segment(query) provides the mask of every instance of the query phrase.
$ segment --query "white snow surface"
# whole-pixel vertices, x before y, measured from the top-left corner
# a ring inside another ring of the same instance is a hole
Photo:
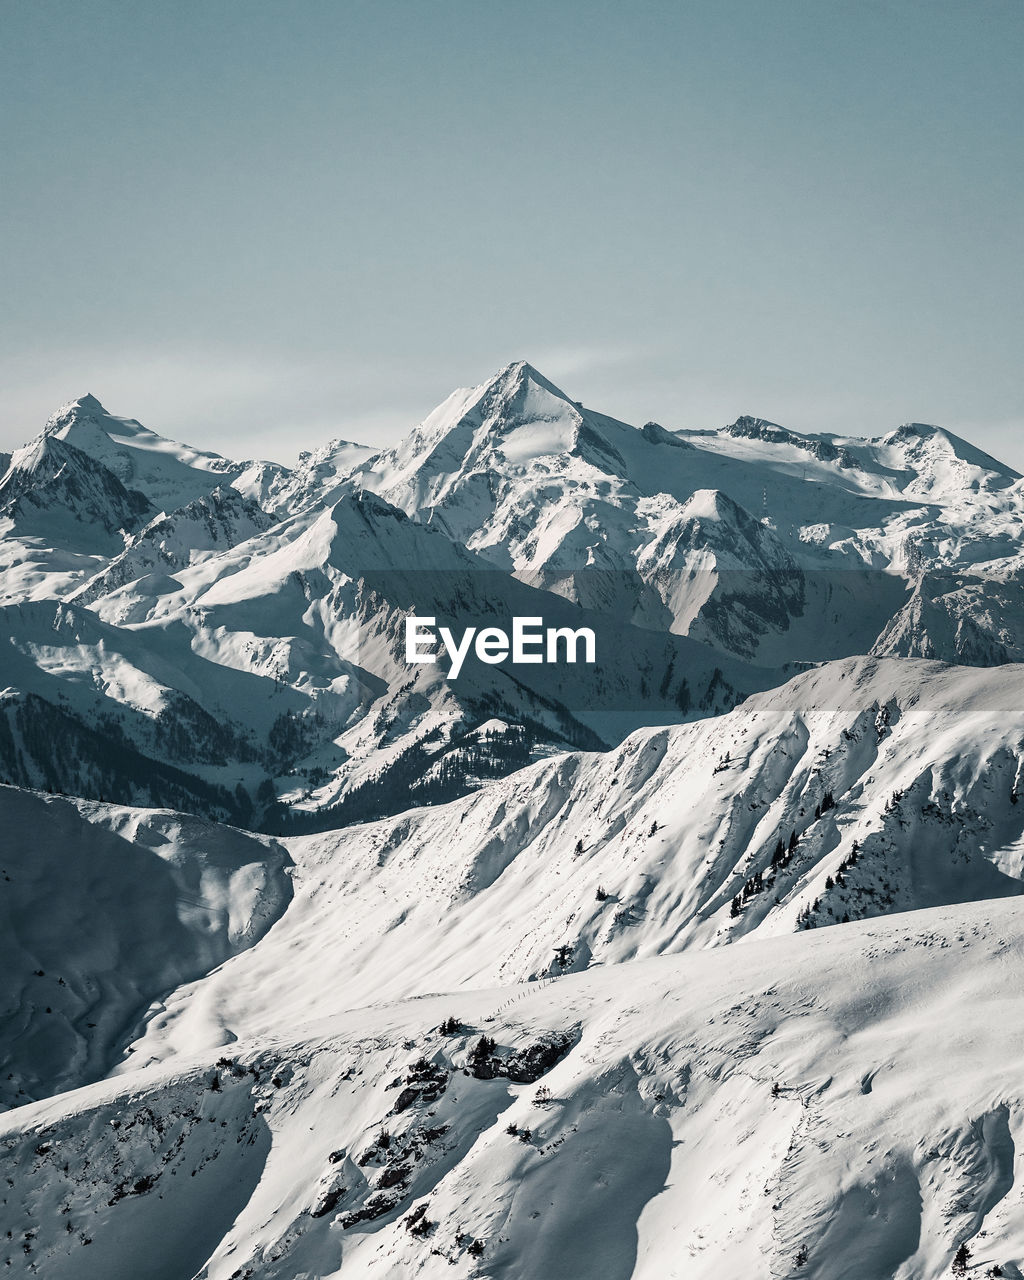
[[[942,908],[717,951],[660,957],[523,986],[470,990],[343,1013],[334,1011],[344,991],[322,984],[317,1022],[279,1024],[274,1035],[98,1083],[0,1118],[0,1160],[10,1181],[2,1205],[10,1273],[82,1280],[143,1274],[153,1280],[381,1276],[506,1276],[524,1280],[693,1280],[725,1275],[856,1280],[938,1280],[967,1240],[979,1275],[997,1262],[1012,1277],[1024,1252],[1020,1199],[1022,1090],[1017,1065],[1024,1047],[1018,1004],[1024,973],[1024,906],[1015,901]],[[557,1062],[531,1084],[469,1071],[482,1034],[494,1039],[494,1063],[554,1041]]]
[[[284,1018],[315,1017],[323,983],[345,991],[347,1002],[363,1005],[461,987],[525,982],[564,972],[794,932],[806,911],[814,928],[897,911],[1024,893],[1024,804],[1017,803],[1024,767],[1024,667],[977,671],[927,662],[867,659],[831,664],[748,701],[727,716],[672,728],[637,732],[612,752],[557,755],[457,801],[337,832],[285,841],[295,864],[296,899],[281,922],[263,941],[194,986],[181,987],[134,1046],[132,1060],[147,1062],[243,1036],[269,1034]],[[730,903],[756,872],[765,883],[733,917]],[[772,854],[796,832],[797,843],[788,865],[772,870]],[[282,986],[274,978],[283,971],[306,976]],[[856,864],[839,870],[857,845]],[[827,792],[835,805],[819,812]]]
[[[197,957],[208,971],[156,998],[113,1078],[15,1108],[0,1122],[0,1155],[13,1182],[3,1206],[14,1273],[91,1277],[146,1267],[165,1277],[424,1275],[710,1276],[941,1277],[960,1242],[1008,1275],[1024,1254],[1017,1159],[1021,1115],[1019,986],[1024,974],[1024,807],[1016,802],[1024,748],[1018,668],[968,669],[921,661],[865,658],[826,665],[711,721],[632,735],[615,752],[554,757],[466,799],[340,832],[278,841],[295,889],[272,927],[250,929],[251,872],[222,952]],[[127,840],[87,855],[93,883],[55,886],[41,869],[26,882],[56,922],[44,963],[41,941],[25,948],[23,989],[38,1024],[43,983],[79,988],[91,975],[67,910],[90,922],[108,886],[160,873],[154,857],[183,819],[8,791],[7,806],[48,806]],[[185,869],[164,901],[189,922],[203,911]],[[518,1084],[528,1048],[554,1044],[550,1065]],[[730,897],[758,869],[769,882],[732,917]],[[771,876],[772,849],[793,830],[798,836],[790,864]],[[492,1070],[472,1068],[480,1035],[493,1036]],[[155,1234],[164,1242],[159,1259],[145,1262]],[[239,899],[217,887],[205,903]],[[52,857],[68,857],[58,830]],[[793,929],[807,907],[813,927]]]
[[[456,392],[395,447],[379,454],[340,438],[288,468],[177,445],[86,396],[60,409],[36,440],[0,463],[0,780],[0,847],[0,1258],[8,1274],[70,1280],[305,1280],[463,1276],[486,1280],[711,1280],[940,1280],[966,1244],[969,1275],[1024,1277],[1021,1081],[1024,894],[1024,478],[941,427],[910,422],[876,439],[798,433],[754,416],[703,432],[629,426],[576,402],[523,361]],[[594,670],[470,668],[458,683],[402,660],[403,621],[412,613],[502,624],[515,614],[598,627],[609,654]]]

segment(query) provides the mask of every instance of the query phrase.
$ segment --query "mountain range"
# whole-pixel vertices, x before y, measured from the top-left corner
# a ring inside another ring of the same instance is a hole
[[[711,431],[632,426],[582,406],[522,361],[453,396],[383,453],[341,439],[287,467],[180,446],[86,396],[65,406],[8,462],[0,484],[0,878],[6,984],[0,1018],[1,1255],[14,1275],[212,1280],[378,1275],[643,1278],[735,1276],[932,1280],[967,1246],[975,1274],[1024,1276],[1017,998],[1024,956],[1023,477],[954,434],[914,422],[875,439],[800,433],[752,416]],[[404,661],[405,619],[430,616],[459,628],[527,616],[596,633],[595,664],[514,666],[470,659],[458,677]]]
[[[39,437],[14,455],[0,486],[1,599],[12,647],[0,760],[7,781],[131,803],[176,805],[265,830],[329,827],[452,796],[554,749],[612,747],[635,728],[727,711],[747,694],[778,685],[805,665],[865,653],[990,666],[1017,660],[1023,482],[1018,474],[940,429],[911,425],[873,441],[801,436],[752,417],[717,432],[670,432],[652,422],[638,430],[572,402],[530,366],[519,362],[480,387],[455,393],[395,448],[378,455],[341,441],[303,459],[294,471],[269,463],[231,461],[169,442],[86,396],[57,412]],[[410,671],[400,650],[402,623],[412,613],[478,623],[519,615],[596,628],[601,638],[595,671],[497,668],[471,662],[460,682],[446,681],[433,666]],[[56,733],[65,754],[57,766],[47,756]],[[24,727],[47,724],[43,742]]]

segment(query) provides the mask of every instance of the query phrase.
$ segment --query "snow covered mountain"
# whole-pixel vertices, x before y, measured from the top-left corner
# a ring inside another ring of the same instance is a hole
[[[170,1242],[153,1274],[169,1277],[345,1275],[375,1264],[401,1273],[593,1276],[599,1255],[620,1276],[716,1275],[735,1266],[771,1276],[941,1277],[960,1243],[1009,1276],[1024,1247],[1024,1228],[1014,1191],[1022,1098],[1015,1070],[1024,922],[1024,817],[1016,796],[1024,761],[1019,672],[865,658],[826,666],[712,721],[633,735],[614,753],[553,759],[463,800],[335,834],[262,843],[177,817],[0,791],[11,856],[3,863],[19,925],[9,1025],[39,1027],[32,1036],[8,1035],[18,1089],[38,1096],[70,1082],[64,1039],[76,1044],[78,1078],[89,1081],[135,1017],[143,1027],[113,1079],[14,1108],[0,1125],[0,1157],[13,1184],[0,1208],[14,1274],[97,1276],[146,1264],[155,1231]],[[146,911],[109,913],[112,887]],[[65,874],[70,843],[85,877]]]
[[[146,1005],[180,983],[205,973],[265,933],[291,899],[290,858],[276,842],[172,812],[128,810],[4,787],[0,791],[3,828],[0,863],[4,997],[0,1025],[0,1100],[4,1109],[103,1076],[119,1059]]]
[[[778,665],[780,652],[813,661],[868,651],[924,575],[935,572],[984,583],[1018,562],[1024,492],[1019,474],[939,428],[910,424],[877,441],[803,436],[748,417],[716,432],[668,432],[653,422],[638,430],[581,406],[521,361],[480,387],[455,393],[397,447],[379,456],[354,477],[418,519],[430,522],[517,575],[589,604],[629,609],[638,624],[713,638],[726,651]],[[932,657],[974,662],[979,650],[963,651],[941,625],[928,639]],[[998,662],[1005,649],[996,636],[984,658]]]
[[[104,570],[75,593],[74,599],[87,604],[131,584],[142,582],[151,590],[161,582],[172,588],[171,576],[198,560],[258,536],[270,528],[274,520],[252,499],[245,498],[236,489],[219,487],[166,515],[162,513],[136,533],[128,536],[125,548]]]
[[[466,798],[338,832],[286,842],[295,866],[296,902],[271,935],[194,986],[182,986],[133,1049],[147,1063],[200,1045],[217,1047],[236,1035],[262,1037],[290,1016],[317,1017],[323,983],[344,990],[348,1005],[366,1005],[438,991],[522,983],[671,952],[705,949],[891,913],[1024,894],[1024,669],[973,670],[932,663],[867,658],[828,665],[747,701],[730,714],[672,728],[639,731],[610,752],[565,754],[522,770]],[[274,975],[286,971],[295,979],[274,992]],[[300,945],[308,937],[321,939],[314,950]]]
[[[135,528],[153,509],[146,496],[134,489],[127,489],[105,465],[62,439],[45,435],[14,454],[0,486],[0,513],[19,534],[31,533],[78,548],[103,550],[115,547],[119,536]]]
[[[10,1274],[60,1279],[273,1280],[360,1275],[681,1280],[726,1275],[825,1280],[929,1280],[956,1273],[1024,1277],[1019,992],[1024,961],[1024,478],[943,429],[911,423],[877,439],[800,434],[753,416],[713,431],[638,429],[581,406],[522,361],[453,396],[383,454],[339,439],[288,468],[179,446],[84,396],[0,466],[0,1064],[0,1256]],[[459,676],[404,658],[404,626],[411,616],[463,629],[528,617],[596,633],[594,664],[512,665],[469,656]]]
[[[125,487],[142,492],[155,507],[169,511],[205,494],[217,483],[229,483],[243,472],[244,466],[216,455],[170,441],[145,428],[135,420],[117,417],[109,413],[95,397],[89,394],[64,406],[51,417],[44,428],[43,439],[65,441],[110,470]]]
[[[19,1108],[0,1118],[0,1163],[8,1184],[0,1210],[11,1273],[83,1280],[121,1274],[165,1280],[359,1275],[671,1280],[738,1275],[854,1280],[940,1280],[963,1244],[976,1275],[1019,1276],[1024,1240],[1018,1187],[1021,1120],[1019,993],[1024,936],[1019,902],[948,908],[738,947],[612,966],[526,988],[469,990],[341,1014],[327,1012],[315,1024],[279,1026],[271,1039],[245,1040]]]
[[[9,698],[69,699],[62,711],[143,756],[120,771],[138,778],[169,759],[194,779],[174,800],[213,816],[282,829],[297,821],[332,825],[453,796],[556,748],[613,745],[634,728],[726,711],[745,695],[780,683],[802,664],[870,652],[989,666],[1019,659],[1024,480],[945,431],[914,424],[873,441],[804,436],[751,417],[716,432],[672,433],[650,422],[641,431],[582,407],[521,361],[480,387],[455,393],[394,449],[378,454],[340,440],[302,458],[296,470],[228,459],[173,443],[85,397],[57,412],[37,441],[16,455],[0,487],[0,590],[17,614],[18,679],[8,678]],[[603,660],[595,673],[472,666],[457,685],[431,667],[410,671],[400,651],[408,614],[498,623],[517,614],[597,629]],[[110,778],[89,788],[96,769],[74,766],[67,786],[131,803],[167,803],[171,793]],[[72,654],[57,622],[56,601],[72,601],[106,623],[101,639]],[[2,775],[10,782],[34,786],[58,772],[23,750],[24,765]]]

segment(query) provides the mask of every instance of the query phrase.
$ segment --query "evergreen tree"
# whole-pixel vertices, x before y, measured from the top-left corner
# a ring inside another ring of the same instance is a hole
[[[473,1064],[479,1064],[485,1061],[494,1052],[495,1046],[495,1040],[483,1034],[480,1039],[472,1048],[469,1055],[470,1062]]]

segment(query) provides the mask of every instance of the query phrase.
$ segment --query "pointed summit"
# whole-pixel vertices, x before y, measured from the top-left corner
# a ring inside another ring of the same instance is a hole
[[[533,384],[550,395],[571,404],[575,404],[566,393],[545,377],[533,366],[525,360],[518,360],[507,365],[492,377],[482,388],[485,394],[491,390],[507,389],[512,392],[519,391]]]
[[[613,421],[590,413],[524,359],[506,365],[483,384],[456,390],[397,446],[383,455],[374,469],[388,475],[388,486],[413,473],[422,478],[425,474],[446,475],[495,465],[520,467],[539,457],[567,457],[589,444],[605,452],[601,462],[621,462],[613,450],[599,440],[599,424]]]
[[[86,393],[85,395],[72,402],[73,406],[79,408],[82,412],[91,414],[96,413],[106,415],[106,411],[104,407],[96,397],[90,393]]]
[[[59,436],[45,432],[13,455],[10,468],[0,483],[0,513],[14,520],[20,533],[47,537],[53,545],[63,545],[86,551],[108,552],[121,547],[121,533],[135,530],[155,513],[144,495],[125,486],[107,466]]]
[[[467,446],[476,442],[481,427],[486,428],[487,437],[495,441],[528,421],[553,421],[557,418],[576,425],[580,419],[580,406],[527,362],[521,360],[508,364],[485,382],[473,388],[457,390],[425,419],[419,430],[424,440],[438,441],[456,431],[468,428],[470,435]]]
[[[931,424],[908,421],[878,441],[882,454],[890,464],[908,466],[916,474],[906,492],[937,492],[949,487],[1000,490],[1021,479],[1021,473],[948,430]]]
[[[47,421],[44,432],[55,434],[77,422],[90,421],[94,422],[106,419],[110,416],[100,401],[89,392],[85,395],[65,403],[56,410]]]
[[[64,441],[110,470],[126,488],[139,491],[159,509],[169,512],[211,492],[218,483],[229,483],[245,468],[216,454],[198,450],[168,439],[148,429],[136,420],[111,414],[93,394],[87,394],[60,407],[49,419],[42,434],[46,438]]]
[[[526,361],[511,362],[485,382],[474,387],[457,389],[396,447],[384,453],[374,465],[373,485],[387,495],[412,483],[417,487],[416,505],[436,503],[453,477],[492,470],[496,463],[518,465],[532,457],[569,454],[575,446],[583,419],[582,408]]]

